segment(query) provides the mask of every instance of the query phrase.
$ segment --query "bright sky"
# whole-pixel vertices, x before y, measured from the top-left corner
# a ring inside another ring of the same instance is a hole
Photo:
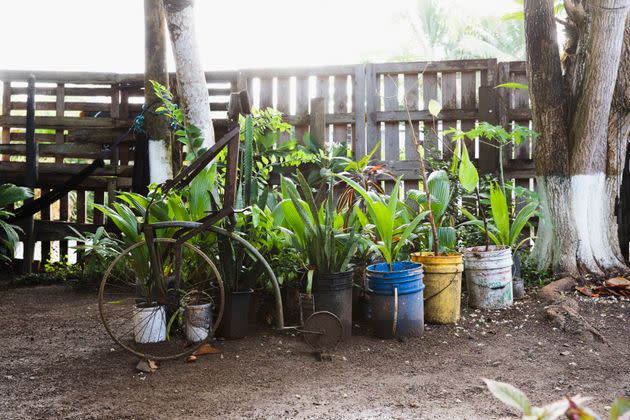
[[[320,0],[313,2],[294,0],[196,0],[197,29],[202,56],[207,70],[356,63],[367,59],[384,60],[400,51],[401,46],[409,41],[409,32],[400,17],[414,8],[415,0]],[[0,68],[8,69],[142,72],[144,68],[143,0],[21,0],[1,2],[0,11],[4,18],[0,27],[0,37],[3,41]],[[460,16],[470,13],[499,16],[519,8],[512,0],[443,0]]]

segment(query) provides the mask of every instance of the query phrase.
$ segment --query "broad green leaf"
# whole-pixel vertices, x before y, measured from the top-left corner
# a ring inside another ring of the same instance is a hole
[[[622,416],[626,415],[627,416],[630,412],[630,401],[622,397],[618,397],[620,398],[616,398],[611,408],[610,416],[611,420],[618,420]]]
[[[508,208],[507,199],[500,187],[497,185],[490,185],[490,201],[492,213],[492,219],[503,245],[510,245],[510,217]]]
[[[518,239],[520,235],[522,230],[527,223],[532,217],[536,215],[538,207],[538,202],[531,202],[521,209],[517,214],[512,223],[510,227],[510,231],[509,235],[510,239],[510,246],[514,245]]]
[[[479,178],[477,170],[474,165],[471,161],[469,157],[468,152],[466,145],[462,142],[461,153],[461,162],[459,166],[458,176],[460,183],[465,190],[469,193],[473,191],[477,186]]]
[[[513,82],[510,82],[506,83],[500,84],[494,87],[497,88],[510,88],[522,90],[529,90],[528,85],[523,84],[521,83]]]
[[[437,101],[433,99],[432,98],[429,102],[428,107],[429,112],[433,117],[438,118],[439,114],[440,113],[442,109],[442,105]]]
[[[485,382],[490,392],[497,398],[510,407],[520,410],[525,415],[530,415],[531,411],[531,406],[529,400],[525,394],[515,387],[509,384],[495,381],[488,379],[484,379]]]

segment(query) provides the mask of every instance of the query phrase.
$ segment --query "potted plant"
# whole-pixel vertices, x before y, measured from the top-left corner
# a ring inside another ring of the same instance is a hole
[[[453,225],[453,220],[448,216],[447,211],[452,197],[451,184],[447,173],[442,170],[431,172],[427,181],[427,189],[431,196],[430,212],[436,225],[435,230],[430,226],[423,227],[429,234],[422,236],[427,239],[422,244],[423,251],[412,253],[411,260],[423,264],[425,289],[424,294],[424,302],[425,322],[439,324],[449,324],[458,322],[460,317],[461,295],[461,284],[463,268],[462,254],[454,251],[457,244],[456,230]],[[427,201],[427,191],[409,190],[408,197],[416,202],[422,210],[429,210]]]
[[[399,261],[399,258],[418,225],[428,212],[423,212],[411,218],[406,207],[398,199],[401,178],[397,180],[390,195],[386,196],[367,191],[356,182],[342,175],[337,175],[363,197],[367,212],[365,213],[358,207],[353,208],[359,221],[371,242],[372,249],[378,252],[385,262],[367,266],[367,280],[370,297],[370,307],[371,321],[375,335],[386,338],[391,337],[401,338],[422,334],[424,327],[422,265],[411,261]]]
[[[343,327],[343,338],[350,338],[352,323],[352,285],[353,271],[349,264],[357,248],[357,236],[354,227],[344,231],[344,216],[335,210],[331,177],[328,173],[328,189],[326,198],[318,208],[316,203],[310,185],[300,171],[296,170],[296,177],[302,193],[300,196],[295,184],[289,178],[281,177],[281,186],[284,199],[280,203],[279,208],[281,209],[284,221],[293,234],[294,247],[300,251],[305,266],[304,277],[307,294],[312,294],[315,311],[330,311],[339,317]]]
[[[481,198],[478,174],[468,155],[465,138],[473,139],[479,136],[488,139],[499,138],[499,151],[507,144],[515,142],[532,131],[515,128],[515,134],[509,136],[502,127],[495,127],[485,123],[476,128],[467,132],[453,131],[456,147],[453,159],[453,169],[458,168],[458,174],[461,186],[468,193],[475,193],[478,216],[462,207],[462,212],[469,222],[481,230],[485,236],[485,245],[464,249],[464,260],[469,298],[469,305],[473,307],[492,309],[510,306],[513,300],[512,267],[512,251],[520,248],[529,238],[520,239],[521,232],[527,223],[537,212],[538,204],[536,200],[532,200],[521,209],[513,214],[509,212],[507,192],[509,189],[504,180],[502,165],[500,163],[500,183],[492,182],[489,187],[489,197],[490,211],[487,215],[485,203]]]

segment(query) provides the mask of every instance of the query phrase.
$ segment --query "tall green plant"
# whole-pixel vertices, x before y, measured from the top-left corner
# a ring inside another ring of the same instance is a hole
[[[0,261],[11,262],[16,245],[19,241],[18,231],[22,231],[19,227],[7,222],[6,219],[13,216],[12,212],[6,209],[8,206],[24,200],[33,196],[32,191],[24,187],[19,187],[12,184],[4,184],[0,186],[0,233],[0,248],[4,248],[5,252],[0,252]]]
[[[335,204],[333,200],[333,189],[329,187],[327,197],[319,208],[316,204],[311,187],[301,172],[297,170],[296,177],[302,193],[301,197],[296,186],[288,177],[281,177],[281,186],[284,199],[279,203],[283,218],[292,232],[296,248],[302,251],[307,265],[309,269],[324,273],[345,272],[357,248],[356,233],[354,227],[348,232],[342,232],[344,222],[343,215],[335,210]]]
[[[446,252],[455,249],[457,242],[456,231],[451,220],[446,213],[452,198],[451,182],[445,170],[439,170],[431,173],[428,178],[428,185],[431,196],[431,212],[436,223],[436,229],[439,241],[439,252]],[[419,190],[409,190],[406,195],[418,204],[422,210],[429,210],[425,191]],[[428,231],[431,226],[424,226],[428,234],[426,244],[426,248],[430,250],[434,248],[433,237]]]
[[[490,219],[488,223],[484,223],[463,207],[462,210],[463,214],[469,219],[469,223],[477,227],[492,240],[495,245],[502,245],[510,247],[515,251],[519,250],[523,244],[527,242],[529,238],[520,239],[521,232],[531,219],[537,214],[538,208],[538,201],[531,201],[518,211],[516,211],[514,217],[512,218],[509,211],[507,198],[498,184],[490,184]]]
[[[393,268],[393,262],[397,260],[399,254],[418,225],[429,212],[425,211],[418,214],[409,223],[400,213],[406,214],[407,210],[398,198],[401,178],[398,178],[390,195],[386,196],[367,191],[360,185],[351,179],[342,175],[336,175],[351,186],[363,197],[367,210],[367,215],[357,207],[354,207],[358,217],[364,227],[369,224],[373,225],[377,233],[377,238],[372,243],[373,248],[379,252],[389,267],[390,272]]]

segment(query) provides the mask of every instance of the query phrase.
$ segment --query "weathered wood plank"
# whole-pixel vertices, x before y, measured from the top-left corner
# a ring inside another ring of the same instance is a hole
[[[94,204],[98,204],[102,205],[105,204],[104,201],[104,190],[98,190],[94,192]],[[102,212],[95,209],[94,208],[93,219],[93,223],[98,225],[99,224],[103,224],[104,222],[104,216]]]
[[[408,116],[413,112],[418,110],[419,98],[419,83],[418,74],[404,74],[404,101],[405,113],[409,112]],[[405,159],[410,160],[417,160],[419,157],[415,141],[419,139],[419,125],[416,120],[409,124],[408,117],[405,121]]]
[[[512,101],[510,109],[529,109],[529,95],[528,91],[519,89],[510,89],[512,94]],[[530,149],[531,139],[525,139],[519,145],[515,145],[513,159],[528,159],[530,156]],[[511,75],[510,79],[515,82],[527,85],[528,83],[528,79],[525,72],[513,72],[510,67]],[[522,126],[528,127],[529,123],[528,119],[519,119],[514,122]]]
[[[477,109],[477,98],[476,73],[475,71],[461,72],[461,109]],[[460,119],[461,129],[462,131],[467,132],[475,127],[475,120],[470,120]],[[473,141],[467,139],[466,144],[471,158],[475,158],[475,146]]]
[[[11,100],[11,83],[6,80],[3,84],[2,110],[2,116],[10,115],[12,105]],[[10,127],[6,126],[2,126],[2,132],[1,143],[5,144],[10,142]],[[0,157],[0,161],[8,160],[10,156],[2,155]]]
[[[295,135],[298,140],[302,141],[305,133],[308,131],[308,113],[310,96],[309,95],[309,79],[305,76],[297,77],[296,82],[296,116],[307,122],[306,123],[295,126]]]
[[[424,123],[424,148],[426,156],[439,156],[437,125],[433,127],[433,118],[429,112],[428,107],[431,100],[438,100],[437,93],[437,73],[422,73],[423,95],[423,107],[425,118],[421,119]]]
[[[385,122],[385,132],[383,145],[385,152],[385,160],[394,160],[399,159],[400,155],[399,136],[399,122]],[[398,84],[397,75],[384,75],[384,87],[383,92],[384,111],[398,111],[399,107],[398,100]]]
[[[442,109],[447,110],[453,110],[457,109],[457,90],[456,86],[457,82],[457,76],[455,72],[449,72],[447,73],[442,73],[441,83],[442,97]],[[444,160],[451,160],[453,153],[452,135],[442,135],[442,155]],[[457,123],[456,119],[448,119],[443,116],[442,125],[442,130],[447,131],[448,129],[457,127]]]
[[[475,59],[471,60],[452,60],[428,62],[410,62],[382,63],[374,64],[377,73],[391,73],[402,74],[441,72],[466,71],[479,70],[486,69],[488,65],[488,59]]]
[[[330,76],[326,75],[316,77],[316,82],[315,87],[316,97],[323,98],[323,105],[324,113],[326,114],[330,113]],[[329,126],[331,123],[330,119],[326,119],[325,136],[323,142],[326,143],[329,141]],[[313,112],[312,107],[311,108],[311,112]]]
[[[49,174],[57,174],[74,175],[86,168],[87,164],[46,163],[45,163],[39,163],[39,167],[40,177]],[[118,175],[123,176],[130,176],[132,171],[132,166],[127,165],[123,166],[115,167],[107,164],[106,166],[95,170],[92,176],[114,176]],[[26,164],[23,162],[0,162],[0,172],[11,173],[9,172],[25,174],[26,169]]]
[[[290,114],[290,98],[291,96],[290,81],[289,77],[281,77],[277,79],[277,94],[276,96],[277,100],[277,104],[276,109],[284,114]],[[280,144],[287,142],[289,140],[290,134],[288,133],[281,133],[279,140]]]
[[[324,98],[318,97],[311,99],[310,129],[310,133],[313,140],[323,146],[327,140],[327,125]]]
[[[340,113],[342,114],[347,113],[348,109],[347,104],[348,99],[347,82],[347,76],[334,76],[333,113]],[[347,143],[348,135],[348,128],[347,124],[335,124],[333,127],[333,141],[340,143]]]
[[[35,187],[49,189],[59,187],[68,181],[70,174],[58,174],[52,173],[45,176],[46,177],[41,177]],[[81,182],[77,188],[88,190],[101,189],[105,189],[107,186],[107,181],[109,177],[103,176],[91,176]],[[5,172],[1,169],[4,163],[0,166],[0,170],[5,181],[18,185],[23,184],[24,177],[23,172]],[[131,187],[131,176],[117,176],[117,184],[119,189],[127,189]]]
[[[264,109],[268,107],[273,107],[273,78],[260,78],[260,97],[259,108]]]
[[[35,124],[37,128],[63,129],[72,128],[128,128],[134,122],[130,120],[118,120],[110,118],[91,118],[39,116],[35,118]],[[0,126],[22,127],[26,126],[26,116],[3,116],[0,116]]]
[[[372,151],[376,146],[380,139],[380,123],[376,120],[377,114],[380,110],[380,78],[376,73],[373,64],[366,64],[366,118],[367,128],[366,151]],[[374,159],[380,159],[382,147],[379,146],[374,155]]]
[[[359,159],[369,152],[366,148],[366,140],[365,136],[366,132],[366,106],[365,102],[366,98],[365,85],[365,72],[366,70],[364,65],[356,65],[353,81],[353,111],[355,119],[353,134],[353,150],[355,158]]]

